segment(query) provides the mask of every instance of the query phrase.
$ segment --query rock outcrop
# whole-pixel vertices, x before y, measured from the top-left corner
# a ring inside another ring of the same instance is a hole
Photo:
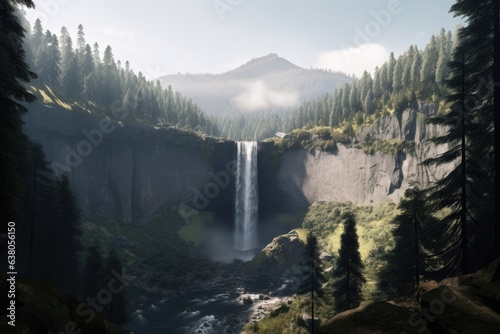
[[[442,177],[449,170],[449,166],[425,167],[420,164],[429,157],[434,157],[444,152],[446,147],[433,145],[426,140],[441,133],[444,129],[426,123],[424,113],[408,109],[402,113],[401,118],[394,116],[383,116],[373,125],[361,127],[357,138],[350,144],[337,143],[336,150],[324,151],[288,150],[278,158],[273,151],[274,142],[262,142],[260,149],[260,168],[259,172],[260,182],[261,207],[269,211],[277,210],[282,212],[299,211],[318,201],[350,202],[367,205],[391,201],[396,202],[403,196],[411,181],[418,181],[421,187],[425,187]],[[365,153],[362,146],[365,141],[377,141],[405,141],[414,143],[413,148],[406,151],[399,150],[395,153],[385,153],[375,150]]]
[[[304,235],[300,236],[298,231],[292,230],[287,234],[276,237],[252,259],[251,264],[254,268],[271,274],[280,275],[294,269],[297,270],[299,262],[305,250]]]

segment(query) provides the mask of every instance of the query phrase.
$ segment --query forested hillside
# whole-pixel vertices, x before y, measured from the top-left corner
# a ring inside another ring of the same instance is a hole
[[[62,26],[59,37],[47,29],[44,33],[41,21],[37,20],[32,28],[26,27],[29,32],[25,39],[27,59],[31,69],[38,74],[38,78],[31,83],[31,91],[40,97],[39,102],[47,104],[57,104],[67,109],[75,108],[109,117],[127,124],[142,124],[152,126],[175,126],[217,136],[218,129],[213,120],[206,116],[192,100],[183,97],[170,86],[164,89],[158,81],[147,80],[142,72],[135,73],[128,61],[123,64],[120,60],[115,61],[112,49],[109,45],[102,52],[98,43],[94,43],[92,48],[86,41],[83,25],[78,26],[75,46],[67,28]]]
[[[345,84],[341,87],[317,100],[304,104],[291,116],[284,119],[283,126],[286,131],[299,128],[318,125],[335,127],[346,121],[354,121],[360,125],[369,118],[378,118],[384,114],[395,112],[400,113],[408,107],[418,109],[418,100],[433,103],[440,103],[448,92],[445,83],[450,71],[448,64],[450,60],[454,43],[454,38],[452,33],[443,29],[438,36],[433,36],[422,51],[415,45],[410,46],[408,50],[397,58],[392,52],[388,61],[381,66],[376,68],[373,76],[365,70],[362,77],[356,80],[351,84]],[[440,109],[444,111],[444,107]]]
[[[218,74],[180,74],[163,76],[159,80],[165,85],[171,85],[181,92],[184,96],[189,96],[200,106],[202,110],[216,119],[221,136],[235,140],[244,139],[248,140],[269,138],[281,127],[281,118],[290,113],[307,101],[313,100],[334,89],[352,81],[352,77],[343,73],[319,69],[308,69],[302,68],[275,54],[270,54],[262,57],[255,58],[233,70]]]
[[[376,68],[373,75],[365,71],[362,77],[356,79],[351,83],[345,83],[340,87],[331,92],[325,94],[321,97],[305,103],[293,112],[279,114],[268,111],[257,113],[232,116],[219,119],[219,126],[222,135],[237,139],[249,139],[260,140],[274,136],[275,131],[290,132],[295,129],[323,126],[337,127],[349,123],[353,125],[372,121],[383,115],[391,114],[395,112],[399,114],[406,108],[418,109],[418,102],[424,102],[440,104],[440,111],[445,112],[444,99],[448,91],[445,85],[450,70],[448,65],[456,39],[451,32],[443,29],[438,36],[433,36],[423,50],[419,50],[417,46],[413,45],[405,52],[397,58],[392,52],[388,61],[381,66]]]

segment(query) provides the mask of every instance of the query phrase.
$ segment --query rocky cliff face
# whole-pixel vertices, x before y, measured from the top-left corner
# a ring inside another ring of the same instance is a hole
[[[188,215],[196,210],[211,210],[225,213],[231,211],[234,185],[234,179],[228,169],[233,158],[235,148],[233,142],[219,141],[209,138],[201,138],[193,134],[172,128],[166,129],[153,129],[145,127],[121,127],[118,123],[62,110],[50,109],[39,106],[31,110],[25,117],[25,131],[30,138],[41,143],[51,166],[57,173],[70,172],[72,184],[84,214],[123,218],[126,221],[151,217],[163,206],[184,203]]]
[[[426,140],[441,133],[443,129],[425,123],[425,118],[435,110],[427,108],[424,113],[409,109],[403,112],[401,117],[391,116],[382,117],[373,125],[361,127],[355,141],[348,145],[338,143],[336,149],[331,151],[317,151],[295,150],[287,151],[277,159],[273,152],[273,142],[265,142],[260,145],[259,167],[261,207],[268,211],[278,210],[283,212],[298,211],[317,201],[331,201],[344,202],[349,201],[359,204],[374,204],[390,201],[397,202],[403,196],[411,181],[418,181],[421,187],[425,187],[441,177],[449,170],[450,166],[432,167],[425,167],[420,164],[427,158],[436,156],[444,152],[446,147],[433,145]],[[414,143],[414,148],[406,151],[399,150],[394,154],[372,150],[366,154],[363,149],[364,141],[385,141],[403,140]]]
[[[117,123],[83,114],[37,105],[25,117],[25,131],[30,138],[41,143],[51,165],[57,173],[69,171],[83,214],[119,217],[126,221],[151,217],[163,206],[185,203],[188,215],[196,210],[211,210],[230,219],[233,215],[235,143],[197,136],[174,128],[154,129],[143,127],[122,127]],[[261,213],[298,211],[317,201],[332,201],[368,204],[399,200],[412,180],[417,180],[423,188],[440,177],[447,171],[448,167],[430,168],[419,165],[427,158],[442,153],[444,148],[431,145],[425,141],[443,130],[425,124],[424,118],[435,110],[427,107],[426,112],[407,110],[399,117],[382,117],[376,124],[360,128],[358,138],[350,145],[338,144],[334,151],[321,151],[289,150],[277,158],[271,141],[259,144],[259,192]],[[361,144],[366,140],[403,140],[415,142],[414,149],[406,153],[402,151],[392,154],[373,151],[365,154]]]

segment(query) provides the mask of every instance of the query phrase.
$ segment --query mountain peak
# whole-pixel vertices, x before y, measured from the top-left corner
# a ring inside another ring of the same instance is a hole
[[[271,53],[261,57],[251,59],[250,61],[237,68],[226,73],[226,74],[242,76],[249,78],[256,77],[266,74],[274,72],[284,72],[293,70],[302,69],[300,67],[279,56],[275,53]]]

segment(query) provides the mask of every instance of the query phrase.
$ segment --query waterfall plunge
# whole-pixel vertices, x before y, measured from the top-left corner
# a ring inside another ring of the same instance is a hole
[[[235,207],[235,220],[234,243],[235,249],[243,252],[252,250],[257,247],[257,228],[258,206],[257,162],[257,142],[237,142],[236,188]]]

